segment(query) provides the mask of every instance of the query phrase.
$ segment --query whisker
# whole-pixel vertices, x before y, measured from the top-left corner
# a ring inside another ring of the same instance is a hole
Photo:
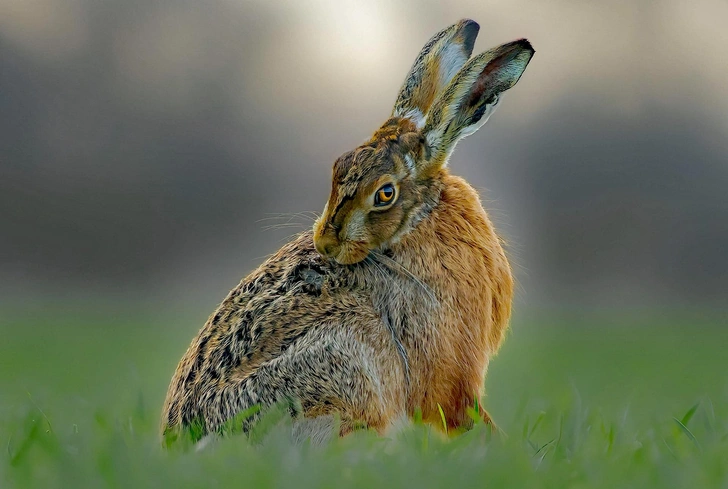
[[[287,220],[285,221],[290,222],[296,219],[303,219],[309,221],[314,221],[319,218],[318,214],[312,211],[302,211],[304,212],[286,213],[269,213],[268,217],[263,218],[256,221],[257,222],[272,220]]]
[[[388,274],[381,264],[379,264],[372,255],[368,255],[367,257],[371,262],[375,269],[379,271],[379,272],[384,283],[394,283],[396,287],[397,287],[401,294],[403,294],[403,291],[400,286],[396,281],[392,281],[388,280]]]
[[[261,228],[266,231],[273,230],[289,228],[301,228],[308,229],[307,225],[300,223],[278,223],[276,224],[268,225]]]
[[[282,238],[277,241],[280,242],[288,242],[292,241],[296,238],[300,237],[303,234],[307,232],[307,230],[303,230]]]
[[[440,303],[432,290],[402,264],[378,252],[371,250],[371,254],[375,257],[379,258],[381,264],[390,266],[387,268],[393,269],[394,266],[400,271],[404,273],[408,276],[428,294],[434,303]]]

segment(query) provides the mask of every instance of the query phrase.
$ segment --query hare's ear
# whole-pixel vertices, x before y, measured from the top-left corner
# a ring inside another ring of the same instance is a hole
[[[410,118],[419,129],[423,126],[427,112],[437,96],[450,81],[470,57],[480,26],[472,20],[465,19],[437,33],[428,41],[419,54],[406,78],[395,103],[392,117]]]
[[[525,70],[535,51],[526,39],[521,39],[490,50],[470,59],[456,75],[434,103],[428,113],[426,122],[422,130],[427,146],[426,159],[422,165],[431,168],[438,168],[447,164],[447,159],[458,141],[462,138],[473,133],[482,126],[493,112],[499,101],[501,94],[515,85]]]

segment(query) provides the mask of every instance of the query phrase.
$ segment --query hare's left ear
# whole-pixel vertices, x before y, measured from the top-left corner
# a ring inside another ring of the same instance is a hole
[[[490,50],[470,59],[451,81],[433,104],[428,113],[426,122],[422,130],[427,146],[426,156],[419,171],[438,168],[447,164],[447,159],[459,140],[480,128],[492,114],[500,99],[501,94],[515,85],[525,70],[535,51],[527,40],[521,39]]]
[[[435,34],[425,45],[416,59],[406,78],[395,103],[392,116],[410,119],[420,129],[424,123],[425,117],[435,99],[470,57],[480,27],[475,21],[464,19]]]

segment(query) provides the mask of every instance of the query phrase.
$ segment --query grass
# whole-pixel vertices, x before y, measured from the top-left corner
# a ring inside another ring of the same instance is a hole
[[[543,487],[547,488],[728,487],[728,372],[725,351],[728,335],[723,319],[699,314],[631,314],[620,317],[586,314],[516,318],[508,342],[491,365],[484,404],[504,432],[494,436],[482,424],[460,436],[445,437],[426,425],[414,424],[388,440],[363,431],[321,446],[291,446],[288,440],[289,420],[278,411],[268,412],[250,437],[229,436],[199,452],[179,449],[163,450],[157,430],[162,399],[175,364],[205,316],[173,321],[144,314],[131,317],[122,309],[98,311],[43,310],[32,313],[9,312],[1,322],[0,368],[0,487],[257,487]]]

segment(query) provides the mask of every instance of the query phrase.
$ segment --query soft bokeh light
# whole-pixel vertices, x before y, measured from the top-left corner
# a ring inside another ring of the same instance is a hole
[[[728,43],[722,21],[728,13],[725,1],[702,0],[694,5],[681,2],[457,1],[294,2],[236,1],[190,2],[7,0],[0,2],[1,104],[0,224],[5,231],[0,244],[0,281],[5,302],[34,301],[39,295],[85,297],[104,296],[212,303],[280,244],[286,232],[263,230],[271,214],[321,210],[326,196],[331,163],[342,152],[361,142],[387,117],[404,76],[424,42],[441,27],[467,16],[482,24],[476,52],[518,37],[529,37],[538,52],[524,77],[485,128],[459,145],[450,166],[483,190],[484,200],[507,240],[517,269],[522,307],[694,305],[725,306],[728,261],[723,257],[728,241],[728,204],[723,194],[728,180],[728,55],[720,48]]]

